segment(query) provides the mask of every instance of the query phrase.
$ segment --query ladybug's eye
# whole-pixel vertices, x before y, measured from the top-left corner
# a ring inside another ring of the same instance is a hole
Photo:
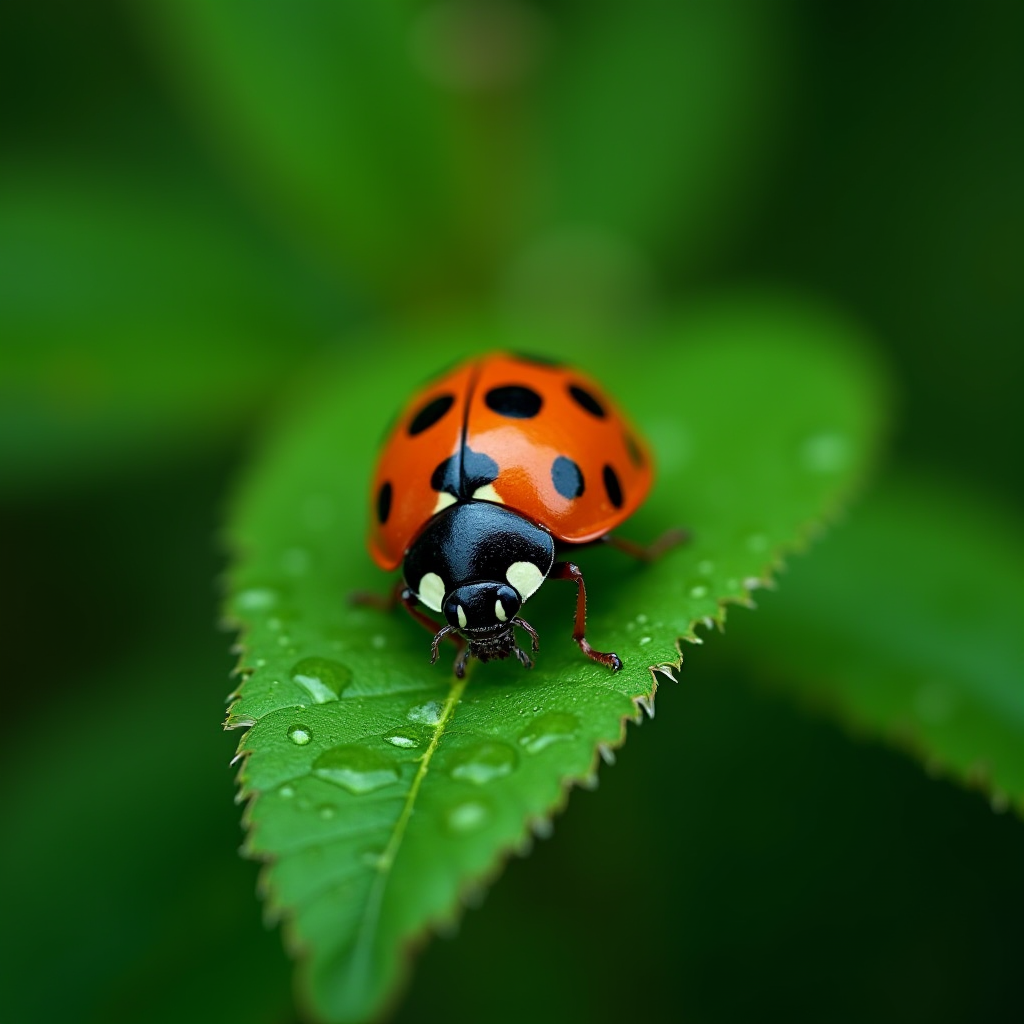
[[[508,585],[495,582],[481,582],[462,586],[448,595],[444,602],[444,617],[453,628],[472,633],[478,630],[493,631],[512,621],[520,609],[521,601],[516,591]]]

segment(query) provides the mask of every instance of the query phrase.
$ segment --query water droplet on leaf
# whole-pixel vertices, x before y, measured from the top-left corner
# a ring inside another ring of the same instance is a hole
[[[341,694],[351,681],[351,672],[347,667],[334,660],[316,657],[301,659],[292,669],[292,680],[301,686],[308,692],[314,703],[321,704],[337,700]]]
[[[537,717],[519,737],[519,742],[529,753],[537,753],[553,743],[574,737],[579,724],[578,718],[572,714],[552,711]]]
[[[313,765],[314,773],[320,778],[338,785],[354,794],[368,793],[399,781],[399,773],[396,767],[384,756],[357,745],[343,745],[329,749],[318,756]]]
[[[408,720],[419,723],[432,726],[437,725],[441,720],[443,713],[443,704],[438,701],[431,701],[424,704],[416,706],[410,709],[407,714]]]
[[[308,727],[298,724],[293,724],[287,731],[287,735],[290,740],[297,745],[303,746],[309,743],[312,738],[312,734]]]
[[[800,447],[800,460],[804,469],[813,473],[835,473],[846,467],[850,456],[850,444],[843,435],[827,432],[814,435],[806,439]]]
[[[396,747],[403,749],[410,749],[418,747],[420,743],[419,739],[405,735],[396,733],[396,734],[387,735],[383,737],[384,741]]]
[[[515,750],[506,744],[498,742],[484,742],[458,752],[452,757],[450,774],[453,778],[474,783],[479,785],[510,774],[514,769],[518,760]]]
[[[456,806],[449,811],[446,820],[449,827],[454,831],[462,833],[475,830],[483,825],[491,815],[486,805],[476,801],[467,801]]]
[[[236,604],[238,608],[250,611],[265,610],[274,606],[278,599],[277,593],[273,589],[265,587],[255,587],[245,589],[239,592],[236,598]]]

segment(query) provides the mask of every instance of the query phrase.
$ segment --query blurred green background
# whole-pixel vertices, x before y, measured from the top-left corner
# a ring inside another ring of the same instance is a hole
[[[556,324],[608,347],[663,311],[743,287],[782,288],[833,302],[869,328],[894,374],[898,404],[888,475],[925,472],[1020,517],[1024,314],[1024,5],[1013,2],[831,5],[783,0],[622,5],[610,2],[334,4],[44,1],[0,13],[0,76],[5,103],[0,168],[0,519],[4,656],[3,1020],[294,1022],[288,965],[253,896],[257,868],[240,860],[229,761],[236,739],[218,731],[232,660],[218,622],[219,531],[231,485],[279,401],[317,352],[340,351],[369,324],[425,322],[481,306],[512,322]],[[770,685],[744,611],[734,612],[727,636],[688,650],[680,687],[661,692],[656,721],[634,734],[596,793],[576,793],[552,840],[510,868],[457,936],[428,946],[397,1020],[1004,1020],[1024,1018],[1024,828],[978,794],[930,777],[912,760],[795,709]]]

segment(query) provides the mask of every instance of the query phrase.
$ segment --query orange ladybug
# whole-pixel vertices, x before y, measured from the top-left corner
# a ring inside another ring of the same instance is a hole
[[[395,595],[415,618],[434,633],[430,663],[437,661],[439,641],[452,634],[460,646],[454,673],[462,678],[469,655],[484,661],[515,655],[526,668],[533,663],[516,642],[514,627],[524,630],[538,650],[538,633],[520,615],[521,607],[547,579],[566,579],[578,584],[574,640],[586,655],[616,671],[623,665],[617,654],[594,650],[585,637],[585,587],[582,573],[572,561],[556,561],[556,550],[606,540],[637,557],[649,559],[682,539],[682,531],[672,531],[648,549],[609,537],[609,533],[639,507],[652,485],[653,469],[648,446],[593,380],[573,369],[524,356],[498,353],[467,360],[418,392],[406,406],[386,442],[373,477],[369,551],[379,567],[390,572],[404,561],[403,576]],[[445,617],[441,628],[417,604]]]

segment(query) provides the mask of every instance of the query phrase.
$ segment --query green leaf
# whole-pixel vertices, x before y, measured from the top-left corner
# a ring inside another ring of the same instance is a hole
[[[297,287],[294,272],[273,248],[264,246],[188,179],[139,185],[138,174],[78,166],[73,174],[66,168],[36,166],[9,170],[0,184],[0,423],[0,488],[22,489],[54,484],[142,456],[151,459],[184,442],[208,444],[255,407],[293,357],[297,346],[317,336],[308,286]]]
[[[174,85],[181,91],[211,140],[251,191],[323,253],[340,258],[348,271],[389,292],[419,282],[429,294],[426,282],[434,269],[451,269],[445,258],[459,229],[460,180],[444,96],[430,86],[413,59],[411,14],[403,5],[313,1],[298,12],[293,4],[272,0],[255,4],[233,0],[212,4],[200,0],[137,4],[164,56]]]
[[[931,771],[942,772],[988,791],[997,810],[1010,802],[1024,812],[1024,633],[1021,629],[1024,569],[1018,526],[1004,509],[947,482],[902,477],[891,480],[822,546],[817,557],[795,567],[782,592],[765,601],[764,612],[742,626],[747,650],[778,685],[850,722],[857,730],[879,735],[921,758]]]
[[[869,464],[878,440],[881,399],[877,377],[855,331],[832,317],[791,304],[761,299],[722,305],[629,341],[628,349],[583,352],[535,337],[513,338],[478,324],[421,335],[400,346],[389,336],[365,337],[342,366],[316,372],[317,385],[294,397],[296,412],[275,436],[241,495],[230,533],[237,552],[229,614],[244,627],[241,692],[230,710],[228,726],[251,727],[243,740],[242,792],[250,799],[248,853],[267,860],[266,889],[271,910],[286,915],[291,948],[302,958],[306,989],[317,1012],[330,1020],[362,1019],[379,1010],[400,981],[407,948],[425,929],[449,919],[467,894],[491,877],[511,850],[520,850],[564,803],[569,783],[592,783],[599,754],[624,741],[626,722],[653,708],[656,668],[669,675],[680,660],[679,637],[694,639],[694,624],[724,618],[724,601],[746,602],[750,586],[769,576],[782,551],[802,542],[813,524],[838,506]],[[589,595],[588,636],[597,647],[619,651],[625,668],[614,675],[582,656],[569,637],[574,591],[549,584],[531,602],[531,619],[543,638],[533,671],[506,662],[474,665],[467,682],[456,682],[447,663],[428,665],[428,635],[405,616],[349,607],[352,590],[389,587],[363,550],[366,483],[385,422],[415,383],[455,355],[482,346],[527,349],[578,361],[607,381],[651,437],[660,461],[660,478],[649,502],[622,532],[641,541],[682,523],[694,530],[693,542],[650,566],[636,565],[611,548],[580,553]]]
[[[547,172],[548,218],[556,229],[595,228],[649,253],[704,254],[743,207],[742,196],[752,191],[768,151],[781,83],[780,68],[788,18],[758,2],[659,5],[657,14],[612,1],[569,6],[557,22],[556,53],[545,81],[540,114],[543,156]]]

